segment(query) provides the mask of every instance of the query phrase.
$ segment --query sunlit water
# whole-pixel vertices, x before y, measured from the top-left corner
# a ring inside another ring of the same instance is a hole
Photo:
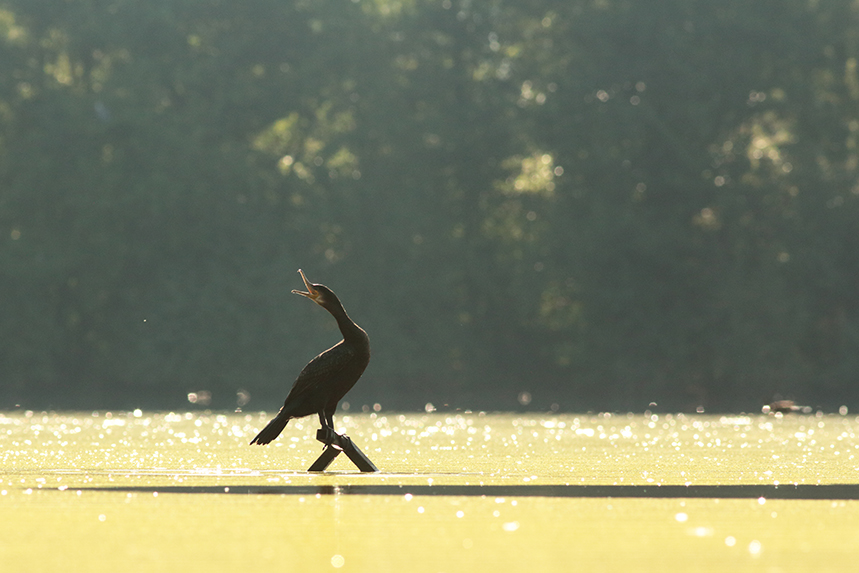
[[[247,444],[272,414],[132,412],[0,413],[0,561],[16,570],[145,570],[177,563],[187,569],[279,567],[294,570],[410,571],[569,570],[571,562],[589,570],[663,571],[684,561],[683,570],[850,571],[859,550],[859,503],[852,497],[824,500],[749,499],[653,497],[651,491],[663,486],[815,486],[819,484],[859,484],[859,418],[847,415],[727,416],[693,415],[528,415],[465,413],[340,415],[335,421],[382,471],[378,474],[360,474],[342,454],[323,475],[305,471],[321,452],[314,418],[293,421],[278,440],[265,448]],[[633,486],[635,498],[529,495],[544,486]],[[350,487],[376,487],[374,495],[346,494]],[[456,492],[463,495],[431,495],[431,491]]]

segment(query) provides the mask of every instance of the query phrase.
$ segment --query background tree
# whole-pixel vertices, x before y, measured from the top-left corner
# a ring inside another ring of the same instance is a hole
[[[190,2],[186,0],[49,2],[0,0],[0,296],[5,303],[0,328],[0,407],[182,407],[189,391],[208,390],[214,407],[233,407],[240,389],[256,409],[275,404],[302,364],[337,336],[336,327],[287,295],[299,268],[336,290],[373,340],[374,359],[350,401],[419,409],[427,402],[465,408],[517,408],[522,391],[541,409],[644,409],[653,401],[667,409],[755,409],[778,393],[827,408],[856,400],[859,365],[857,134],[859,130],[856,7],[847,0],[756,2],[487,0]]]

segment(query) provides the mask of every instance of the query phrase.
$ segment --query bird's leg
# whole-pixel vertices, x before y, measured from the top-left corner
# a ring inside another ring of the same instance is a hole
[[[336,433],[334,426],[333,415],[336,409],[336,404],[332,407],[327,407],[324,411],[324,413],[328,427],[330,427]]]
[[[333,421],[324,410],[318,412],[318,415],[321,426],[321,428],[317,434],[317,439],[323,442],[326,447],[331,446],[336,440],[338,436],[333,427]]]
[[[329,428],[332,438],[332,445],[341,449],[343,448],[342,440],[349,440],[345,435],[341,435],[336,432],[333,419],[334,412],[336,411],[336,404],[325,407],[323,412],[326,421],[325,425]]]

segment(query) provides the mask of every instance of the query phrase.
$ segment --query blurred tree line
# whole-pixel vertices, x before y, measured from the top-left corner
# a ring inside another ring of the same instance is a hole
[[[234,407],[239,389],[254,409],[276,409],[304,362],[339,339],[335,324],[322,310],[288,292],[301,285],[297,268],[339,293],[352,317],[371,334],[375,358],[347,401],[409,410],[427,403],[477,409],[643,410],[653,401],[664,409],[754,410],[777,394],[824,407],[859,399],[859,8],[852,0],[657,0],[242,0],[0,0],[0,408],[181,407],[190,391],[211,391],[211,407]]]

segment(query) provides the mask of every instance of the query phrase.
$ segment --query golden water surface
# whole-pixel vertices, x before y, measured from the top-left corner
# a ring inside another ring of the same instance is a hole
[[[386,413],[337,416],[336,423],[382,471],[361,475],[343,454],[321,475],[305,471],[321,452],[312,418],[292,422],[277,441],[265,447],[247,445],[271,413],[156,413],[135,412],[0,412],[0,563],[3,571],[412,571],[419,572],[492,571],[856,571],[859,554],[859,418],[849,415],[527,415],[472,413],[397,414]],[[691,494],[698,486],[723,485],[713,494]],[[779,499],[779,492],[801,491],[801,499]]]

